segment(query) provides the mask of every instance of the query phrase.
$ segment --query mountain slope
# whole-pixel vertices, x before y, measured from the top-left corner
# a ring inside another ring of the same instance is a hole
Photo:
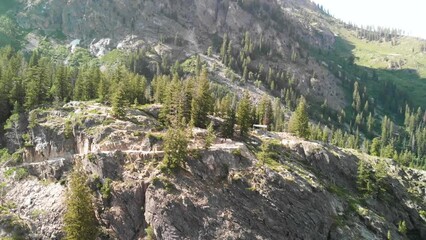
[[[426,239],[425,183],[426,153],[426,115],[424,109],[423,52],[425,47],[420,40],[402,36],[396,31],[385,29],[361,29],[334,19],[308,0],[160,0],[156,1],[100,0],[21,0],[10,2],[0,13],[4,21],[0,22],[0,236],[30,239],[62,239],[65,235],[63,219],[71,170],[79,168],[94,196],[95,214],[100,226],[100,239],[352,239]],[[299,134],[294,125],[304,129],[303,140],[294,136],[286,130]],[[16,51],[5,44],[11,44],[20,51]],[[261,129],[250,131],[251,125]]]
[[[1,213],[2,219],[17,219],[0,223],[3,236],[10,232],[45,239],[59,239],[62,235],[62,216],[64,209],[65,183],[73,164],[80,163],[90,176],[89,184],[96,195],[97,215],[102,228],[102,239],[139,239],[145,236],[144,228],[152,228],[157,239],[224,239],[282,239],[352,239],[357,238],[384,239],[389,231],[393,239],[404,239],[403,233],[398,233],[398,223],[404,221],[408,229],[407,235],[412,239],[419,239],[425,236],[426,230],[424,219],[425,194],[424,190],[425,172],[400,168],[392,160],[373,157],[351,150],[338,148],[321,143],[304,141],[286,134],[273,134],[273,146],[270,152],[272,158],[263,164],[255,154],[259,150],[256,142],[267,139],[254,133],[250,143],[229,140],[225,143],[218,138],[208,150],[195,150],[203,141],[202,132],[195,133],[190,147],[193,151],[183,168],[171,175],[160,172],[163,145],[161,135],[155,128],[158,123],[150,114],[150,109],[143,111],[132,109],[127,110],[128,121],[115,120],[108,115],[110,108],[91,102],[71,102],[63,107],[49,110],[38,110],[38,119],[34,128],[36,144],[25,149],[23,163],[11,169],[1,168],[1,178],[5,185],[4,202],[9,202]],[[359,192],[357,185],[357,169],[360,162],[372,167],[371,177],[377,187],[372,196],[368,197]],[[67,137],[61,123],[69,118],[81,123],[75,129],[72,137]],[[375,172],[385,170],[386,176],[379,181]],[[24,168],[28,176],[9,173]],[[106,183],[109,190],[107,194],[103,188]]]

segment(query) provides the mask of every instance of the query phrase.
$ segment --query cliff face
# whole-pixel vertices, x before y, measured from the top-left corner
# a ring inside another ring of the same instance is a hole
[[[286,0],[247,2],[246,5],[230,0],[211,0],[201,1],[187,0],[173,1],[169,0],[149,1],[114,0],[110,1],[86,0],[54,1],[21,0],[23,6],[17,17],[21,26],[31,29],[41,29],[47,32],[61,31],[70,38],[84,39],[90,42],[94,38],[111,38],[115,40],[120,40],[127,35],[134,34],[152,40],[159,40],[160,36],[164,38],[179,36],[193,44],[200,44],[205,48],[211,41],[211,35],[217,34],[221,37],[225,32],[231,35],[242,34],[247,31],[257,34],[262,34],[267,39],[274,37],[283,44],[289,35],[288,28],[284,26],[275,26],[281,19],[286,20],[289,24],[301,27],[295,33],[305,37],[315,43],[325,46],[333,43],[333,36],[329,33],[322,33],[321,39],[315,35],[319,29],[325,32],[326,28],[315,28],[307,29],[308,23],[298,17],[304,12],[315,12],[315,6],[309,1],[292,1]],[[276,14],[276,16],[265,16],[260,19],[259,12]]]
[[[262,65],[266,72],[271,67],[275,72],[284,71],[295,77],[295,82],[301,94],[308,95],[322,103],[326,98],[331,108],[338,110],[346,104],[340,80],[330,73],[328,69],[309,56],[309,50],[303,46],[314,46],[328,51],[335,41],[335,35],[331,32],[329,24],[324,20],[314,4],[306,0],[300,1],[280,0],[268,1],[264,0],[256,1],[207,0],[203,1],[187,0],[174,1],[170,0],[147,1],[121,0],[102,1],[96,0],[43,1],[29,0],[22,0],[21,8],[16,15],[17,22],[21,27],[42,35],[48,35],[57,40],[65,37],[66,44],[75,39],[81,39],[81,46],[90,48],[93,54],[99,56],[114,48],[134,49],[143,47],[158,48],[157,44],[161,43],[172,50],[171,61],[180,60],[192,55],[206,52],[211,45],[215,51],[219,52],[223,36],[227,34],[234,46],[242,49],[241,42],[247,32],[253,42],[260,42],[271,49],[266,56],[252,59],[251,66],[256,68]]]
[[[112,119],[108,114],[109,108],[98,104],[73,102],[56,110],[44,110],[38,113],[39,119],[34,134],[39,140],[33,148],[26,148],[24,163],[14,168],[27,169],[29,176],[18,181],[18,174],[5,176],[10,167],[2,167],[0,173],[3,197],[1,201],[9,203],[8,211],[1,211],[2,219],[10,219],[0,221],[0,236],[9,236],[14,232],[33,239],[59,239],[63,236],[62,225],[67,175],[76,161],[80,162],[90,177],[90,184],[96,196],[96,214],[103,229],[101,239],[140,239],[145,237],[145,229],[150,227],[159,239],[385,239],[388,230],[394,239],[404,239],[398,231],[398,223],[405,220],[408,230],[408,236],[414,239],[425,238],[426,230],[425,221],[420,214],[426,203],[425,192],[426,172],[407,169],[401,169],[391,160],[373,158],[358,152],[335,148],[321,143],[304,141],[285,134],[274,134],[276,159],[262,166],[251,150],[255,145],[232,141],[217,141],[210,149],[194,151],[190,156],[185,167],[172,175],[161,173],[157,167],[162,157],[161,146],[161,132],[156,126],[156,120],[150,116],[151,110],[128,110],[126,121]],[[376,168],[378,161],[384,161],[386,169],[385,192],[364,199],[357,190],[357,167],[360,160]],[[62,123],[71,119],[74,127],[72,135],[65,137],[65,130]],[[110,184],[111,194],[103,198],[100,188],[102,184]],[[196,135],[191,145],[193,149],[199,140]]]

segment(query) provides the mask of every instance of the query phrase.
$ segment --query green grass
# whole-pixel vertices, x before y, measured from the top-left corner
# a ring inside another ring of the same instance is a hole
[[[355,64],[369,69],[376,69],[380,80],[391,80],[400,89],[404,91],[409,97],[412,102],[419,106],[426,107],[426,53],[421,52],[421,47],[422,41],[418,39],[410,37],[403,37],[398,40],[399,44],[392,46],[391,42],[368,41],[364,39],[360,39],[355,36],[355,32],[350,31],[346,29],[339,29],[339,36],[344,40],[336,41],[335,48],[341,57],[347,58],[352,54],[355,58]],[[401,69],[395,70],[388,69],[390,61],[399,62],[400,60],[405,62]],[[377,96],[377,92],[381,86],[370,82],[368,87],[373,96]]]

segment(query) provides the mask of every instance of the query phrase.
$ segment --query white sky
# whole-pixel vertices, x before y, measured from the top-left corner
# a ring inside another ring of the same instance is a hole
[[[333,16],[346,22],[350,22],[364,26],[369,25],[396,28],[404,30],[406,34],[426,39],[426,0],[311,0],[322,5],[323,5],[325,9],[328,9]]]

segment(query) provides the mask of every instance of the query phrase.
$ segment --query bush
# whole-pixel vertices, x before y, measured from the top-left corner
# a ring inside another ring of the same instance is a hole
[[[10,158],[11,160],[11,156],[8,152],[7,149],[0,149],[0,163],[2,163],[8,161]]]
[[[101,189],[100,189],[102,196],[103,199],[109,199],[111,195],[111,186],[112,180],[110,178],[106,178],[103,183]]]
[[[27,169],[23,168],[17,168],[13,167],[5,171],[4,174],[7,178],[13,177],[17,180],[19,181],[25,178],[29,175]]]
[[[146,237],[147,240],[155,240],[156,238],[153,230],[151,226],[148,226],[145,230],[147,236]]]
[[[400,221],[398,225],[398,232],[399,232],[404,235],[407,233],[407,229],[405,221]]]
[[[64,130],[64,135],[66,139],[69,139],[73,137],[73,129],[72,122],[69,120],[68,119],[65,123]]]
[[[239,157],[241,157],[242,156],[241,149],[233,149],[235,150],[231,150],[233,151],[231,152],[234,156]]]
[[[420,216],[421,216],[426,219],[426,211],[424,210],[420,210],[419,212]]]
[[[92,163],[96,163],[97,158],[95,154],[91,153],[90,152],[87,156],[88,160]]]

